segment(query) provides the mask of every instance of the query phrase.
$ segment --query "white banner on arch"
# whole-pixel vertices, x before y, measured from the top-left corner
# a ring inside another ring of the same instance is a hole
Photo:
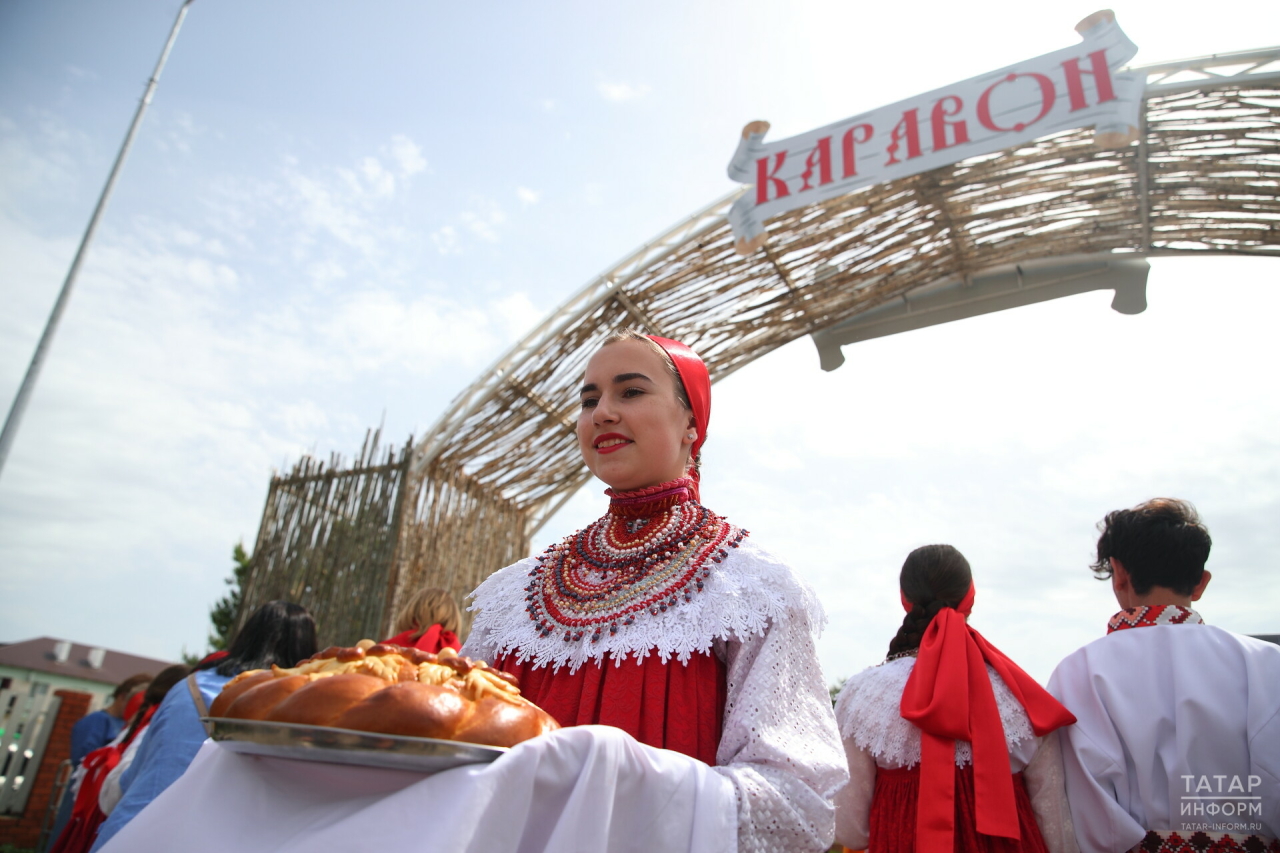
[[[733,205],[728,216],[741,253],[753,251],[763,242],[767,218],[863,188],[1012,147],[1059,131],[1094,125],[1098,143],[1113,148],[1136,139],[1144,82],[1141,73],[1118,70],[1138,52],[1109,11],[1090,16],[1078,26],[1084,40],[1079,45],[1049,53],[776,142],[764,143],[767,123],[748,124],[727,171],[731,179],[754,186]]]

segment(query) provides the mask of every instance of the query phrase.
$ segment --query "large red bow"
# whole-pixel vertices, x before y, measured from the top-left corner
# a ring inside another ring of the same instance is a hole
[[[965,622],[972,609],[976,591],[972,585],[958,607],[941,609],[926,629],[900,704],[901,716],[922,729],[922,753],[916,834],[916,853],[952,853],[954,841],[955,741],[966,740],[972,744],[977,830],[982,834],[1018,839],[1020,835],[1009,759],[1002,722],[985,665],[992,666],[1025,710],[1038,737],[1076,721],[1074,716],[1027,674]]]

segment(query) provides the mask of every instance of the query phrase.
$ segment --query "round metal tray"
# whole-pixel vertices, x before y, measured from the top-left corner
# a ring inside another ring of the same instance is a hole
[[[390,735],[327,727],[221,718],[202,718],[215,742],[233,752],[303,760],[430,772],[436,772],[463,765],[490,762],[507,752],[507,748],[471,744],[445,740]]]

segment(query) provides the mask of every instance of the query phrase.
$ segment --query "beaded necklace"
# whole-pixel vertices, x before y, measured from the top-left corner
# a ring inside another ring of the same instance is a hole
[[[587,637],[597,643],[607,630],[611,636],[646,613],[655,616],[692,599],[695,592],[701,592],[715,562],[719,564],[747,533],[694,501],[690,478],[683,478],[632,492],[605,491],[611,498],[610,510],[604,517],[549,548],[538,558],[526,588],[526,609],[541,635],[561,634],[566,643]]]

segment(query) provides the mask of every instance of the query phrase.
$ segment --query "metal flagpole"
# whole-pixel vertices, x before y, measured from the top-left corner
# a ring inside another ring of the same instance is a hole
[[[68,272],[43,333],[0,433],[0,473],[2,473],[10,449],[55,333],[69,298],[71,290],[114,186],[123,163],[132,145],[144,113],[152,98],[160,76],[189,7],[194,0],[184,0],[110,173]]]

